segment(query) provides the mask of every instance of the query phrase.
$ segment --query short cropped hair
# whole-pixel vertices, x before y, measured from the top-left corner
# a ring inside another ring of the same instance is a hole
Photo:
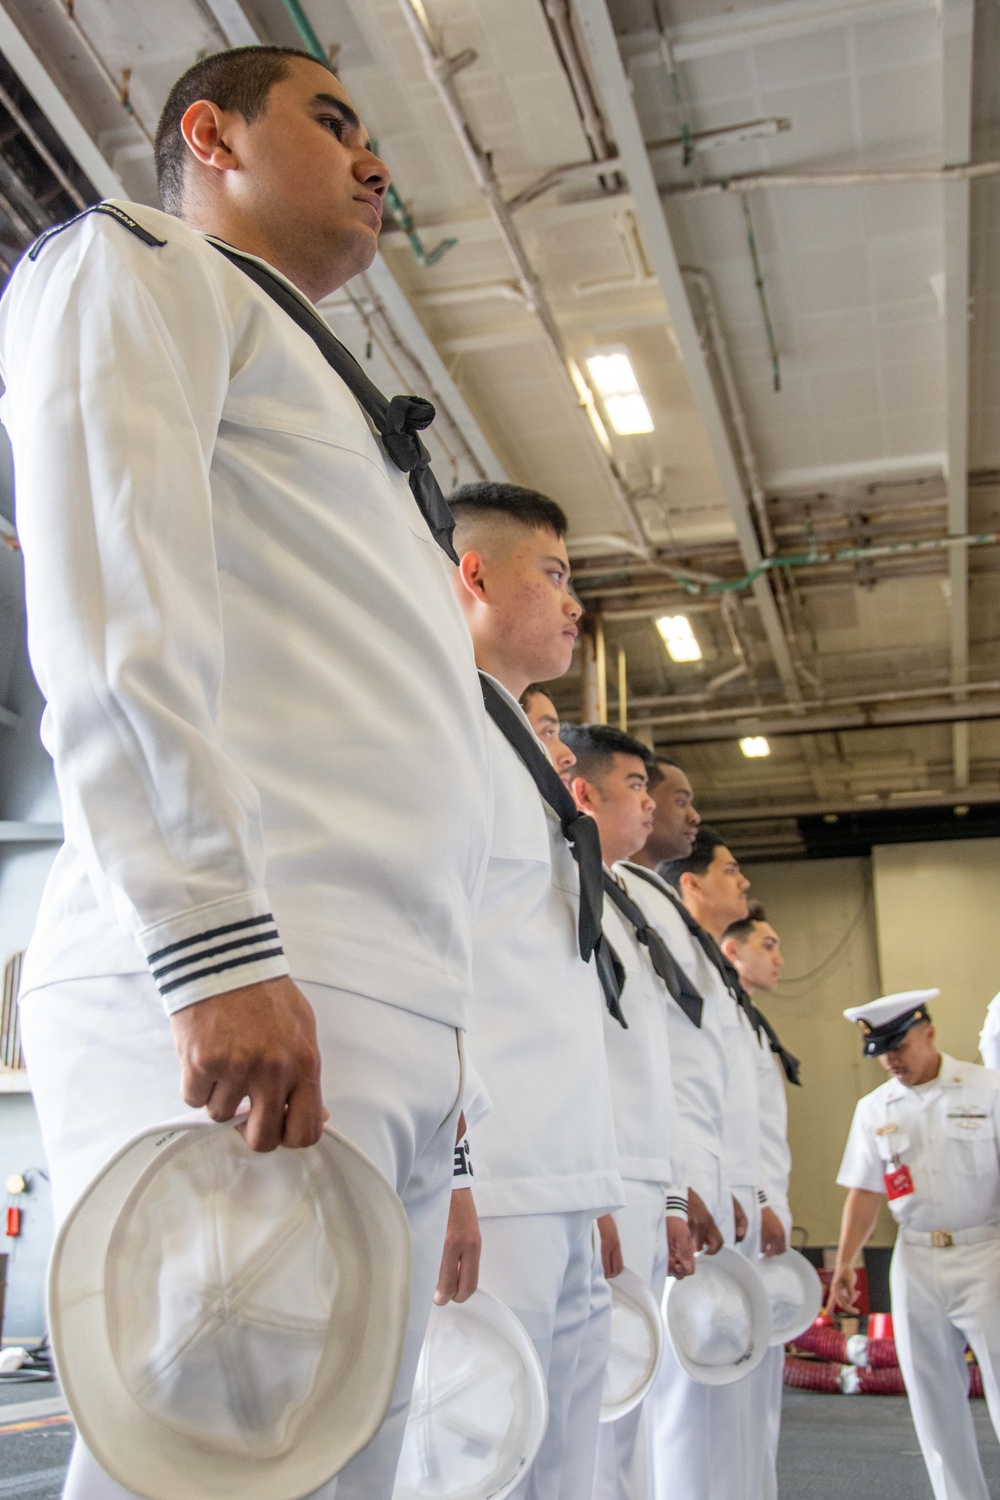
[[[568,528],[566,515],[558,504],[536,490],[504,482],[486,481],[464,484],[450,493],[448,502],[456,521],[457,551],[468,550],[467,539],[471,536],[473,527],[480,519],[488,525],[502,519],[512,521],[528,530],[544,529],[560,539],[566,536]]]
[[[759,901],[751,900],[748,904],[748,913],[746,917],[734,921],[727,927],[722,935],[722,942],[731,939],[740,942],[747,942],[755,925],[767,920],[764,907]]]
[[[532,683],[523,691],[518,700],[521,707],[527,713],[529,709],[529,705],[533,697],[540,695],[545,696],[551,700],[551,695],[546,687],[538,683]]]
[[[611,768],[616,754],[633,756],[642,760],[648,774],[652,771],[654,763],[648,747],[636,738],[613,726],[593,723],[577,725],[566,724],[561,727],[560,738],[575,755],[577,764],[572,775],[595,782]]]
[[[727,847],[725,839],[717,830],[702,823],[697,830],[695,840],[690,853],[685,857],[669,861],[663,861],[658,867],[658,873],[670,885],[678,888],[682,873],[705,874],[719,847]]]
[[[158,122],[154,146],[157,181],[163,207],[169,213],[179,215],[183,206],[184,170],[188,150],[180,129],[182,117],[193,103],[204,98],[226,112],[238,112],[249,125],[266,110],[271,87],[289,75],[288,58],[299,58],[319,62],[312,54],[296,48],[265,45],[254,45],[229,49],[201,59],[186,71],[172,87]]]

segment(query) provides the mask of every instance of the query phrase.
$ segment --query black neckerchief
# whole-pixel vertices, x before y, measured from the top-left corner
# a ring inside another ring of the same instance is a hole
[[[408,476],[410,490],[435,540],[452,562],[459,563],[453,544],[454,518],[430,466],[430,455],[419,435],[436,417],[434,405],[422,397],[399,395],[388,400],[375,386],[356,359],[337,338],[321,316],[309,307],[276,275],[261,264],[216,239],[207,240],[279,306],[313,341],[326,361],[343,380],[373,424],[392,463]]]
[[[609,1012],[623,1026],[627,1025],[619,1004],[625,971],[601,927],[603,908],[603,866],[597,825],[590,816],[579,811],[536,736],[486,675],[480,672],[481,689],[487,713],[523,762],[544,801],[556,815],[578,865],[580,889],[578,927],[579,951],[585,962],[594,954]]]
[[[613,874],[604,870],[604,894],[616,907],[624,919],[633,927],[638,942],[646,947],[653,967],[673,999],[692,1023],[701,1028],[704,1008],[703,998],[691,984],[659,933],[647,920],[646,915]]]

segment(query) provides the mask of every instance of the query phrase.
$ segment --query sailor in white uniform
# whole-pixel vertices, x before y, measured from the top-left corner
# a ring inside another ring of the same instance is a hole
[[[603,1267],[608,1277],[627,1267],[649,1286],[659,1305],[668,1272],[679,1278],[694,1272],[693,1252],[687,1222],[687,1174],[672,1079],[667,1008],[688,998],[674,999],[654,965],[650,944],[659,941],[617,877],[610,870],[604,909],[604,930],[627,972],[620,999],[627,1029],[604,1017],[619,1159],[626,1207],[600,1221]],[[576,757],[570,784],[578,806],[597,822],[605,864],[611,866],[643,846],[651,828],[654,803],[648,789],[650,766],[647,748],[622,731],[600,724],[566,727],[562,738]],[[644,1408],[643,1404],[601,1429],[596,1497],[600,1500],[650,1500],[652,1482]]]
[[[564,513],[548,498],[510,484],[466,485],[452,494],[460,564],[455,581],[484,677],[496,811],[493,841],[483,898],[475,929],[474,990],[469,1019],[469,1047],[493,1110],[471,1133],[473,1184],[482,1229],[481,1285],[504,1301],[524,1324],[538,1351],[549,1387],[549,1425],[531,1472],[513,1493],[534,1500],[580,1500],[593,1486],[600,1403],[610,1332],[610,1296],[605,1285],[592,1308],[593,1220],[622,1202],[603,1029],[605,1008],[597,951],[585,962],[581,950],[581,877],[590,867],[574,859],[566,832],[590,836],[600,899],[600,852],[593,824],[581,817],[517,701],[532,681],[560,677],[570,664],[581,608],[570,591]]]
[[[751,1260],[761,1253],[780,1253],[785,1247],[784,1229],[768,1204],[762,1181],[758,1046],[753,1009],[733,969],[719,949],[718,940],[731,922],[746,916],[749,883],[719,833],[701,823],[689,855],[661,866],[663,877],[678,890],[686,910],[700,931],[699,942],[717,970],[725,995],[718,1011],[727,1061],[727,1076],[723,1120],[723,1166],[727,1189],[733,1198],[738,1248]],[[736,1410],[741,1442],[731,1444],[723,1455],[712,1454],[717,1470],[712,1482],[712,1500],[760,1500],[757,1479],[763,1465],[764,1433],[749,1420],[749,1384],[744,1380],[712,1392],[712,1406]]]
[[[647,858],[678,859],[691,855],[699,824],[690,783],[683,770],[662,755],[655,758],[662,779],[652,790],[657,805],[652,834],[638,859],[617,864],[614,869],[667,945],[688,981],[705,1002],[700,1028],[676,1005],[667,1010],[674,1089],[682,1126],[689,1191],[689,1219],[696,1245],[708,1252],[735,1241],[734,1205],[725,1175],[723,1135],[729,1072],[725,1041],[734,1001],[721,972],[722,955],[684,906],[677,892],[644,862]],[[644,1403],[652,1453],[653,1491],[658,1500],[671,1500],[678,1494],[704,1500],[731,1493],[743,1474],[743,1439],[735,1386],[713,1387],[692,1380],[667,1347],[660,1372]]]
[[[828,1307],[855,1312],[855,1260],[874,1229],[883,1193],[899,1226],[890,1279],[896,1347],[915,1426],[935,1500],[987,1500],[988,1492],[979,1458],[968,1397],[969,1373],[964,1350],[969,1344],[977,1360],[994,1429],[1000,1431],[1000,1076],[978,1065],[955,1060],[939,1051],[928,1007],[940,991],[928,990],[895,994],[843,1012],[862,1032],[865,1055],[877,1056],[891,1078],[858,1103],[837,1181],[848,1190]]]
[[[166,214],[131,204],[104,204],[44,238],[19,264],[0,306],[1,413],[13,445],[32,663],[47,702],[41,732],[54,761],[65,827],[23,971],[22,1010],[27,1057],[60,1216],[105,1158],[135,1132],[193,1107],[225,1121],[249,1095],[248,1141],[258,1151],[315,1142],[326,1110],[397,1188],[410,1220],[413,1254],[410,1318],[401,1372],[387,1421],[371,1443],[319,1494],[389,1500],[421,1340],[441,1263],[461,1089],[461,1040],[472,979],[472,925],[490,844],[490,767],[479,680],[442,551],[450,525],[416,432],[431,416],[427,403],[373,396],[312,305],[372,262],[388,178],[337,79],[316,61],[277,49],[242,49],[200,62],[176,85],[163,115],[158,163]],[[65,1492],[74,1500],[108,1500],[123,1493],[78,1446]]]
[[[791,1233],[792,1221],[788,1200],[791,1154],[788,1146],[786,1081],[798,1083],[798,1063],[779,1043],[773,1030],[759,1013],[756,1055],[760,1110],[761,1184],[770,1210],[778,1220],[786,1242]],[[784,1349],[779,1345],[771,1348],[747,1380],[749,1431],[766,1434],[766,1443],[752,1445],[761,1462],[755,1490],[764,1500],[777,1500],[777,1461],[783,1393]],[[750,900],[747,918],[731,923],[722,936],[721,949],[739,974],[741,983],[752,1000],[758,991],[775,992],[785,965],[779,937],[759,903]]]
[[[989,1003],[979,1039],[981,1057],[985,1066],[994,1070],[1000,1070],[1000,992]]]

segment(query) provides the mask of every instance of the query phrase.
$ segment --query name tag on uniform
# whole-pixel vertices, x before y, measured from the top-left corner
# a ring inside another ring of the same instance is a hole
[[[887,1197],[890,1201],[910,1195],[915,1191],[909,1166],[903,1164],[884,1174],[884,1181]]]

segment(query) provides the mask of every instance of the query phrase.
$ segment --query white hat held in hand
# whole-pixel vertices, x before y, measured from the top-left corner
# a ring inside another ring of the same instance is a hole
[[[650,1289],[635,1273],[626,1268],[608,1282],[612,1297],[611,1341],[603,1388],[600,1419],[602,1424],[613,1422],[632,1411],[644,1399],[656,1376],[662,1359],[664,1340],[663,1316]]]
[[[409,1298],[410,1244],[405,1211],[390,1184],[357,1147],[327,1126],[315,1147],[253,1153],[235,1128],[194,1117],[140,1133],[107,1162],[71,1209],[56,1238],[49,1275],[49,1326],[60,1380],[77,1427],[97,1461],[124,1488],[150,1500],[295,1500],[328,1482],[373,1436],[388,1409],[402,1353]]]
[[[771,1345],[776,1346],[792,1341],[812,1325],[823,1305],[823,1287],[817,1272],[810,1262],[796,1250],[789,1248],[784,1253],[771,1257],[761,1257],[756,1263],[756,1269],[764,1283],[770,1303],[773,1325]]]
[[[763,1282],[754,1266],[736,1251],[725,1246],[712,1256],[700,1253],[695,1257],[695,1274],[682,1280],[668,1279],[664,1295],[664,1314],[668,1336],[678,1361],[690,1377],[701,1384],[721,1385],[740,1380],[758,1366],[771,1343],[772,1325],[770,1305]]]
[[[539,1358],[522,1324],[501,1301],[480,1289],[465,1302],[432,1308],[418,1368],[397,1474],[393,1500],[500,1500],[527,1475],[548,1425],[547,1387]]]

